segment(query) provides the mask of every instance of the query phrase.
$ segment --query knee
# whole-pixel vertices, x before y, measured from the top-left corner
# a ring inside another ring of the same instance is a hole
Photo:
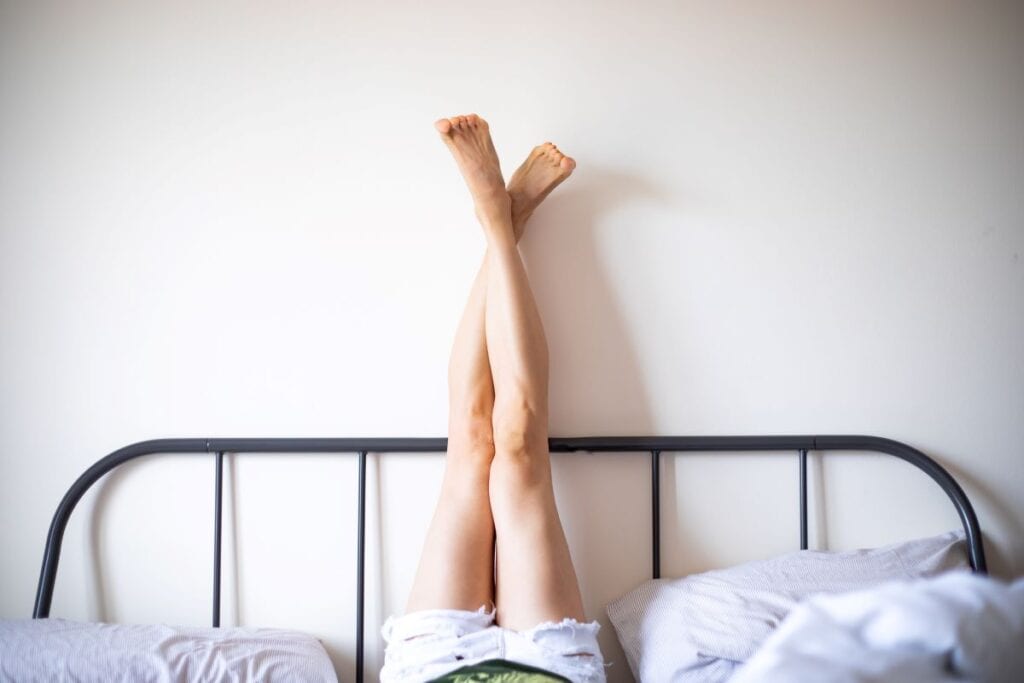
[[[547,452],[547,416],[524,400],[508,400],[495,403],[493,414],[492,438],[496,454],[515,459],[523,458],[539,451]]]
[[[489,461],[495,455],[495,446],[493,434],[492,420],[489,412],[470,412],[465,414],[453,415],[449,421],[449,441],[448,448],[449,452],[456,452]]]
[[[550,485],[551,474],[549,460],[546,415],[524,402],[507,402],[495,406],[493,434],[495,453],[491,479],[492,494],[499,496],[508,495],[515,499],[522,499],[532,490],[543,490]]]

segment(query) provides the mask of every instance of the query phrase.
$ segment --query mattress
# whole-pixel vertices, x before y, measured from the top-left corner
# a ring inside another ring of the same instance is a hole
[[[298,681],[338,683],[336,674],[324,648],[314,637],[299,632],[267,628],[198,628],[161,625],[134,625],[87,623],[59,619],[0,620],[0,681],[51,681],[55,680],[159,682],[163,683],[201,681]]]

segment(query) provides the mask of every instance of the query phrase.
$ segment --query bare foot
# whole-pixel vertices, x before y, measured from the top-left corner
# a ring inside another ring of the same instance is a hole
[[[475,114],[438,120],[434,125],[451,151],[472,195],[478,217],[487,229],[488,224],[501,223],[507,224],[510,218],[511,200],[504,183],[499,162],[486,121]]]
[[[561,153],[554,144],[547,142],[534,148],[520,167],[514,173],[508,185],[507,190],[510,197],[514,234],[517,242],[521,237],[527,220],[534,210],[553,189],[571,174],[576,165],[573,159]]]

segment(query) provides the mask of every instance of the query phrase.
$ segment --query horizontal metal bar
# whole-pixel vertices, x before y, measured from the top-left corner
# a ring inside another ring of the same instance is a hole
[[[137,457],[162,453],[177,454],[227,452],[238,453],[355,453],[362,451],[381,453],[414,453],[445,452],[448,439],[436,438],[193,438],[143,441],[123,447],[94,463],[74,482],[60,502],[49,527],[33,614],[38,619],[49,615],[63,537],[70,515],[85,492],[101,477],[118,466]],[[980,528],[975,512],[962,488],[938,463],[919,451],[903,443],[878,437],[855,435],[773,435],[769,436],[610,436],[563,438],[549,439],[550,452],[619,452],[648,456],[653,449],[663,452],[764,451],[810,450],[821,451],[874,451],[896,456],[923,470],[942,487],[957,509],[967,537],[971,563],[977,572],[986,572],[986,566]]]

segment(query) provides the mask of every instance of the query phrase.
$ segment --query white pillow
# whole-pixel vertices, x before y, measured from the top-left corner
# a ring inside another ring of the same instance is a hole
[[[309,683],[338,683],[335,671],[322,644],[313,636],[294,631],[266,628],[210,628],[92,623],[57,619],[0,620],[0,681],[24,683],[39,681],[157,681],[169,683],[190,683],[196,681],[236,681],[240,683],[266,683],[302,681]]]
[[[963,531],[958,531],[873,549],[833,552],[807,550],[677,579],[650,580],[607,606],[607,611],[636,679],[656,683],[675,681],[724,681],[754,652],[799,601],[813,594],[859,590],[891,580],[930,576],[950,569],[968,567]]]

